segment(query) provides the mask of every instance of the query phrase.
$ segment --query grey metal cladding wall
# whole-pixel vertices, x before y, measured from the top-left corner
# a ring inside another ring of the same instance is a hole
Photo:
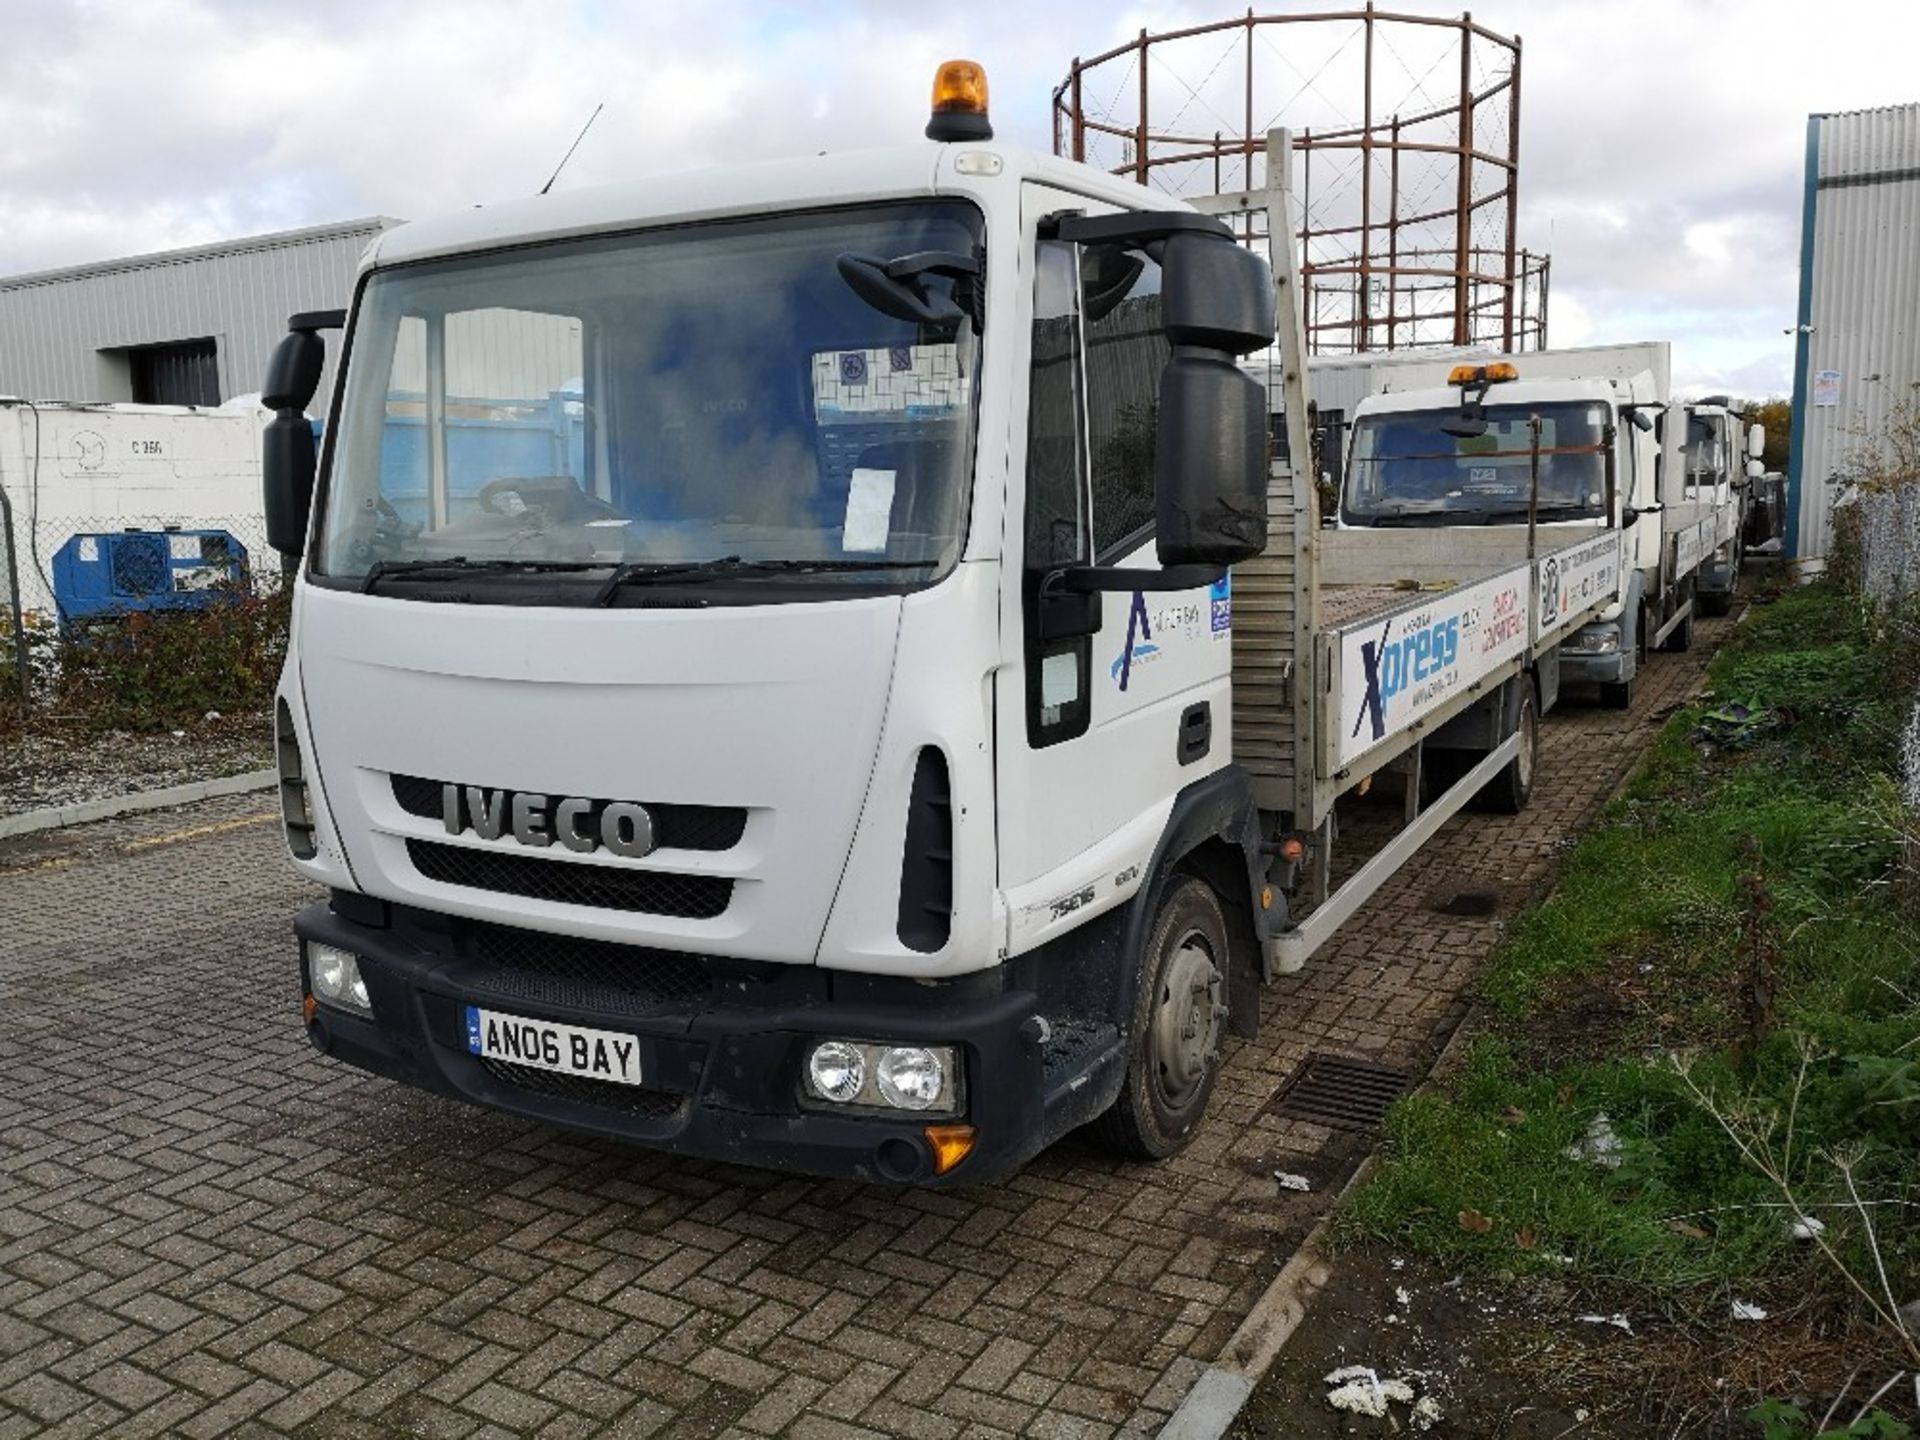
[[[1820,117],[1814,214],[1808,374],[1835,370],[1840,376],[1837,406],[1805,405],[1797,553],[1804,557],[1824,556],[1830,544],[1832,487],[1827,481],[1845,471],[1850,453],[1883,423],[1890,407],[1920,382],[1920,104]]]
[[[99,350],[213,336],[217,340],[222,398],[259,390],[270,354],[292,312],[347,306],[360,256],[384,222],[368,221],[287,236],[283,243],[237,245],[0,281],[0,393],[79,401],[126,398],[105,392]],[[314,409],[321,414],[330,400],[337,337],[331,337],[327,366]]]

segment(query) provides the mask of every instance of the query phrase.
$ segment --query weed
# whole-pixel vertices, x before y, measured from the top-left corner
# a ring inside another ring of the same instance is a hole
[[[1714,704],[1775,717],[1729,746],[1701,736],[1702,706],[1674,715],[1637,774],[1570,855],[1554,895],[1515,925],[1480,985],[1498,1016],[1442,1091],[1411,1097],[1389,1115],[1384,1163],[1342,1221],[1344,1235],[1384,1237],[1455,1263],[1499,1271],[1556,1273],[1725,1305],[1732,1292],[1846,1296],[1891,1335],[1906,1336],[1898,1306],[1920,1289],[1920,952],[1911,893],[1893,884],[1908,827],[1892,763],[1902,661],[1851,596],[1812,588],[1754,609],[1709,669]],[[1617,1166],[1582,1159],[1581,1141],[1602,1114],[1620,1142]],[[1790,1233],[1796,1215],[1823,1218],[1817,1242]]]

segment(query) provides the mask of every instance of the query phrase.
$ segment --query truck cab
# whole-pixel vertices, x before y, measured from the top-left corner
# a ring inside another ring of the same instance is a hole
[[[1700,563],[1695,589],[1696,600],[1704,614],[1724,615],[1731,606],[1743,558],[1751,537],[1752,483],[1763,471],[1759,460],[1765,445],[1764,426],[1746,424],[1725,395],[1708,397],[1685,405],[1686,432],[1682,448],[1685,499],[1708,509],[1714,517],[1710,551]]]
[[[1228,565],[1264,545],[1265,441],[1260,393],[1235,360],[1273,337],[1271,278],[1223,225],[1129,182],[992,142],[981,111],[937,111],[926,143],[542,196],[388,230],[367,253],[349,316],[296,316],[269,378],[268,500],[275,545],[301,558],[277,731],[289,855],[330,896],[298,915],[302,1004],[311,1041],[335,1058],[455,1097],[671,1150],[828,1174],[938,1184],[990,1178],[1096,1117],[1131,1154],[1166,1154],[1191,1134],[1217,1066],[1236,966],[1257,965],[1248,913],[1261,856],[1248,783],[1232,761]],[[322,452],[304,422],[325,331],[344,323],[344,363]]]

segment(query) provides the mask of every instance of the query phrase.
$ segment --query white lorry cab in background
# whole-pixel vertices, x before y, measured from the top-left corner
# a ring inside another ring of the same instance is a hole
[[[1686,420],[1671,400],[1669,347],[1664,341],[1522,353],[1505,357],[1381,357],[1368,371],[1369,393],[1349,413],[1337,525],[1343,531],[1443,531],[1460,544],[1484,527],[1529,529],[1536,537],[1575,534],[1592,525],[1620,531],[1625,571],[1619,596],[1595,622],[1564,638],[1558,661],[1562,681],[1596,683],[1603,703],[1625,708],[1648,648],[1689,646],[1696,585],[1704,563],[1734,554],[1738,534],[1739,492],[1729,484],[1688,484],[1681,442]]]
[[[1276,276],[1215,217],[1094,169],[993,144],[977,65],[942,66],[926,142],[549,195],[387,230],[366,254],[350,314],[296,315],[269,373],[265,481],[271,541],[300,562],[276,734],[289,855],[329,896],[298,914],[300,1001],[311,1042],[335,1058],[446,1095],[664,1149],[860,1179],[963,1185],[999,1176],[1081,1124],[1133,1157],[1170,1155],[1200,1124],[1229,1031],[1254,1032],[1262,978],[1297,966],[1468,798],[1517,808],[1530,790],[1547,655],[1615,594],[1602,586],[1571,607],[1545,579],[1546,552],[1451,559],[1444,593],[1384,580],[1322,585],[1311,477],[1269,462],[1265,393],[1238,360],[1279,342],[1291,453],[1304,453],[1306,409],[1290,246]],[[1327,883],[1335,801],[1389,768],[1407,773],[1407,826],[1336,890]],[[301,413],[319,380],[325,331],[344,326],[343,365],[322,453]],[[1421,806],[1424,740],[1445,730],[1459,781]],[[1294,234],[1285,190],[1262,194],[1273,235]]]
[[[1684,492],[1687,502],[1704,507],[1713,517],[1712,533],[1697,540],[1707,550],[1700,563],[1695,584],[1695,600],[1702,613],[1721,616],[1729,611],[1737,588],[1742,559],[1750,545],[1774,537],[1772,522],[1755,534],[1753,482],[1763,474],[1764,426],[1746,423],[1723,394],[1685,404],[1685,434],[1683,442]]]

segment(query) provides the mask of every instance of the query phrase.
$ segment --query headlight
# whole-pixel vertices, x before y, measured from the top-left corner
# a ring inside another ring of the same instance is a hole
[[[316,1000],[338,1007],[371,1012],[370,998],[355,955],[337,947],[315,942],[306,942],[309,986]]]
[[[1564,647],[1569,652],[1583,654],[1608,654],[1620,652],[1621,636],[1617,627],[1608,627],[1603,629],[1591,629],[1582,631],[1570,639]]]
[[[896,1047],[883,1052],[877,1070],[877,1083],[882,1097],[891,1105],[908,1110],[922,1110],[934,1107],[945,1091],[945,1065],[933,1050],[915,1047]]]
[[[837,1039],[818,1042],[807,1055],[804,1081],[807,1094],[815,1099],[862,1110],[959,1113],[959,1075],[953,1046],[895,1046]]]
[[[822,1098],[838,1103],[852,1102],[865,1086],[866,1072],[865,1059],[859,1048],[847,1043],[835,1041],[817,1046],[810,1055],[808,1065],[808,1080],[813,1092]]]

